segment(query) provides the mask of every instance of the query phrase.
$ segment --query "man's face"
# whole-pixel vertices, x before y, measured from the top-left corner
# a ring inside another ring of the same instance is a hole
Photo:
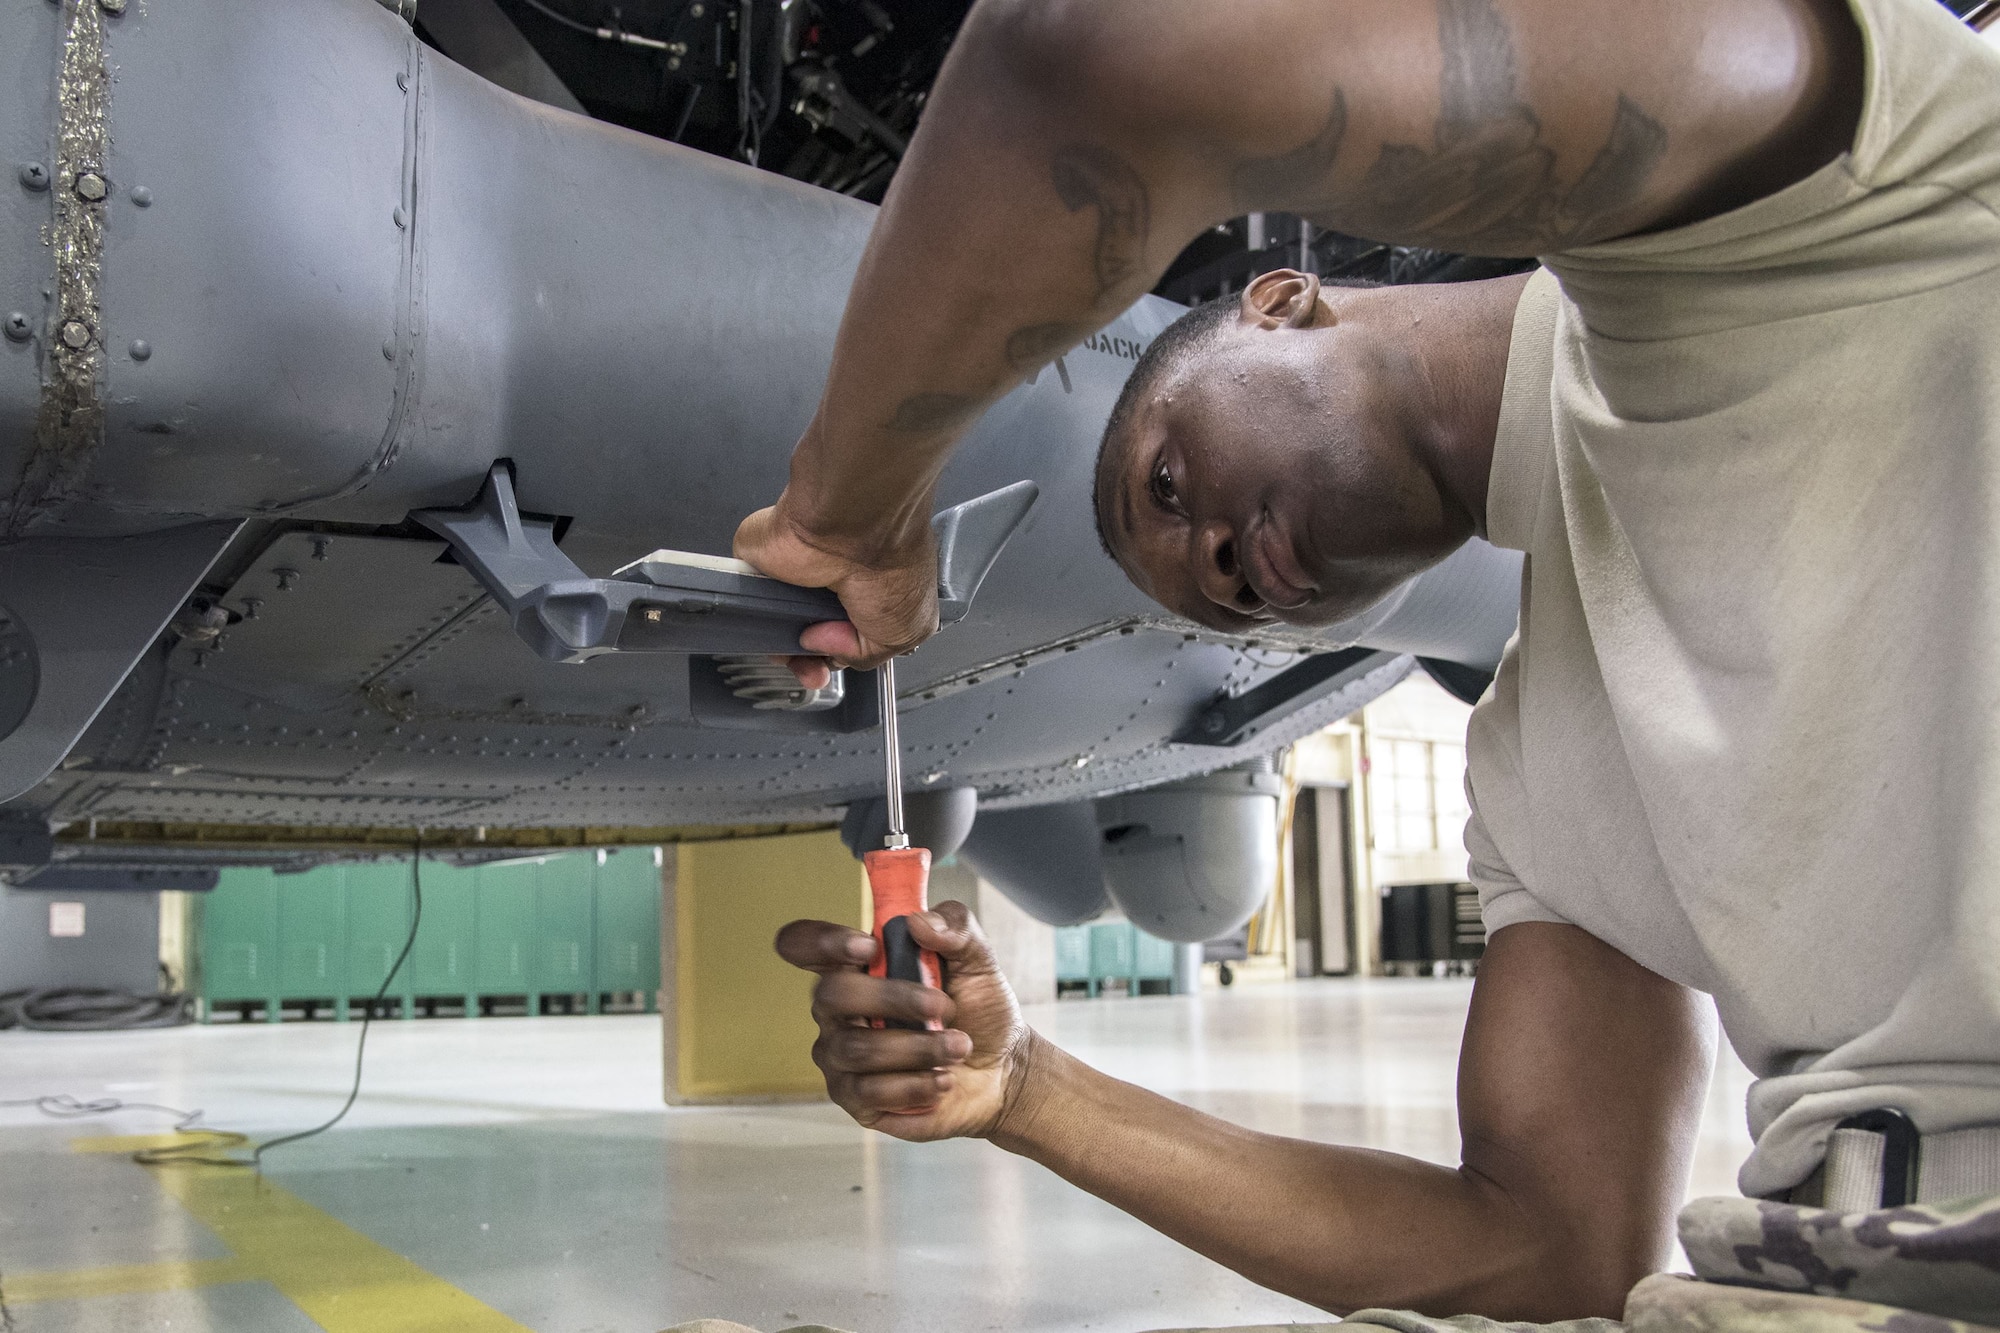
[[[1218,630],[1241,632],[1274,620],[1305,626],[1326,626],[1359,613],[1458,545],[1467,534],[1449,519],[1436,482],[1420,463],[1395,394],[1397,354],[1364,332],[1343,327],[1265,328],[1237,324],[1161,381],[1100,462],[1100,523],[1120,564],[1139,587],[1169,609]]]

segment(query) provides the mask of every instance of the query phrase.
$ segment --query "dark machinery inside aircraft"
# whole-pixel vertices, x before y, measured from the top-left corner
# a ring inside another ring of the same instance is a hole
[[[0,11],[0,50],[38,53],[0,93],[8,181],[0,202],[0,798],[0,861],[20,884],[57,872],[123,878],[236,863],[295,865],[427,846],[465,857],[873,820],[880,772],[866,680],[810,696],[762,657],[762,639],[678,637],[687,622],[773,600],[724,558],[737,517],[774,496],[822,378],[838,314],[873,211],[964,6],[858,3],[595,4],[595,0],[314,0],[284,7],[216,0],[147,7],[68,0]],[[1131,362],[1180,307],[1152,296],[997,405],[951,465],[938,500],[990,570],[955,622],[899,670],[913,831],[963,855],[1044,920],[1083,920],[1113,902],[1158,935],[1195,941],[1227,932],[1262,899],[1276,811],[1272,753],[1386,690],[1422,662],[1454,691],[1477,694],[1512,628],[1517,560],[1476,543],[1350,622],[1317,632],[1218,637],[1150,606],[1097,548],[1087,474],[1103,420]],[[1227,293],[1261,270],[1302,261],[1332,276],[1424,281],[1493,272],[1471,261],[1362,243],[1273,215],[1238,220],[1189,248],[1161,288],[1181,302]],[[1011,494],[1007,540],[982,550],[981,504]],[[452,522],[484,515],[521,542],[481,546]]]

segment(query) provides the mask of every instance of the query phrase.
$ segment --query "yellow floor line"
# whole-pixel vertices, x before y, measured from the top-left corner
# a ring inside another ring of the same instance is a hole
[[[248,1170],[197,1166],[165,1166],[148,1169],[149,1175],[232,1251],[233,1259],[209,1263],[236,1265],[227,1281],[263,1280],[271,1283],[328,1333],[531,1333],[520,1324]],[[160,1135],[89,1138],[71,1141],[79,1152],[126,1152],[193,1141],[195,1136]],[[18,1282],[59,1279],[64,1274],[8,1274],[7,1295],[13,1300]]]
[[[9,1272],[5,1276],[5,1293],[8,1303],[18,1305],[132,1294],[181,1290],[258,1280],[260,1275],[238,1257],[213,1260],[146,1263],[60,1271]]]

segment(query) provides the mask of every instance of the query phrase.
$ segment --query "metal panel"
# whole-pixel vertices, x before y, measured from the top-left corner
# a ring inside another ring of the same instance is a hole
[[[279,995],[277,959],[279,877],[265,869],[233,869],[224,871],[215,891],[200,901],[200,971],[202,995],[211,1005],[218,1001],[269,1000]]]
[[[379,862],[349,866],[345,870],[347,941],[345,979],[349,1001],[361,1001],[375,996],[408,938],[412,900],[410,867],[407,862]],[[398,975],[390,995],[408,995],[411,990],[408,972]]]
[[[155,516],[261,512],[338,492],[370,476],[389,439],[398,390],[411,372],[408,163],[414,109],[406,91],[417,41],[404,23],[366,0],[278,4],[207,2],[131,5],[111,30],[114,88],[103,285],[108,383],[105,441],[93,474]],[[136,359],[133,342],[148,343],[148,358]],[[77,522],[114,521],[102,513]]]
[[[428,860],[423,867],[423,910],[418,936],[408,961],[409,977],[402,989],[415,996],[471,995],[475,990],[474,964],[477,952],[477,871]]]
[[[345,897],[338,870],[332,876],[313,874],[281,877],[278,881],[278,982],[274,993],[286,998],[334,999],[337,1011],[344,1014],[343,1000],[348,992],[346,969]]]
[[[594,855],[554,857],[536,867],[537,966],[534,973],[535,991],[545,994],[580,994],[594,991],[592,977],[595,934],[593,922],[593,883],[597,869]]]
[[[47,538],[24,540],[0,550],[0,801],[11,800],[44,778],[61,761],[161,631],[240,525],[229,522],[204,524],[141,536],[98,540]]]
[[[61,986],[106,987],[152,995],[159,987],[159,910],[157,893],[0,887],[0,991]],[[51,929],[51,905],[58,902],[82,906],[84,932],[78,936],[56,936]]]
[[[609,852],[595,874],[595,966],[594,991],[600,994],[621,991],[645,992],[650,998],[660,985],[660,914],[662,898],[661,870],[655,848],[637,848]]]
[[[61,7],[44,3],[0,6],[0,320],[13,313],[24,317],[34,332],[30,339],[20,339],[17,331],[0,337],[0,418],[12,423],[33,423],[41,396],[41,356],[54,274],[51,253],[37,242],[53,218],[50,190],[31,188],[22,177],[23,170],[39,165],[45,178],[53,158],[54,85]]]
[[[483,866],[477,870],[477,991],[483,995],[525,995],[534,990],[531,973],[536,951],[536,867],[531,863]]]

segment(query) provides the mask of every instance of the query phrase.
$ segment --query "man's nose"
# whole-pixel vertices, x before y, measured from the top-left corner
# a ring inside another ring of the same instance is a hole
[[[1198,589],[1210,601],[1239,614],[1258,609],[1262,604],[1243,576],[1236,533],[1229,523],[1211,519],[1199,525],[1196,531],[1193,556],[1193,574]]]

